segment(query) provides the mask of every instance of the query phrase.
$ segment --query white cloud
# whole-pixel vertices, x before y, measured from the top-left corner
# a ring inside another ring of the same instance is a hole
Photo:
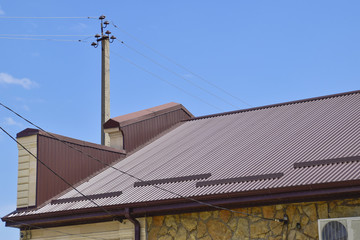
[[[6,117],[5,120],[5,124],[11,126],[22,126],[22,124],[17,122],[12,118],[10,117]]]
[[[23,109],[27,111],[30,111],[30,109],[28,105],[23,105]]]
[[[5,13],[2,8],[0,4],[0,15],[4,15]]]
[[[35,82],[34,82],[27,78],[20,78],[22,79],[16,78],[14,77],[9,74],[5,73],[0,73],[0,84],[12,84],[19,85],[26,89],[29,89],[37,86],[39,85]]]

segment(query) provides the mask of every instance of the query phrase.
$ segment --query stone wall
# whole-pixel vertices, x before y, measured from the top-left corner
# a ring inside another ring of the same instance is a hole
[[[274,205],[258,207],[232,209],[237,212],[224,211],[225,210],[162,216],[146,217],[148,240],[185,240],[190,239],[207,240],[250,239],[273,240],[281,240],[285,239],[292,240],[318,239],[318,229],[317,220],[327,218],[351,217],[360,216],[360,199],[347,199],[322,202],[314,202]],[[283,218],[286,213],[289,218],[289,223],[285,224],[260,218],[258,217],[271,218]],[[240,213],[252,214],[252,216],[248,216]]]

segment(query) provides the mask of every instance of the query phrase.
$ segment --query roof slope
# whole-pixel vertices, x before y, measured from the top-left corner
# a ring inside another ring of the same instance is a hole
[[[113,166],[119,169],[162,188],[170,190],[182,196],[193,197],[239,193],[246,193],[272,189],[294,189],[304,186],[329,186],[336,183],[356,181],[360,179],[360,91],[347,93],[253,109],[190,120],[181,125]],[[180,197],[145,183],[134,185],[138,180],[113,169],[108,168],[77,188],[85,194],[100,196],[95,200],[98,205],[118,205],[178,198]],[[11,216],[52,212],[94,207],[89,201],[82,200],[70,201],[74,197],[80,197],[73,189],[58,199],[66,199],[26,213],[16,213]],[[104,193],[119,193],[104,198]]]

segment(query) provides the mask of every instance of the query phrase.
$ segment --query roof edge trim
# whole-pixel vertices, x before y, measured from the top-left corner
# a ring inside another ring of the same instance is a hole
[[[122,205],[120,209],[118,205],[111,208],[105,207],[112,213],[112,217],[97,208],[89,208],[85,209],[64,211],[34,215],[9,217],[9,214],[1,219],[6,222],[6,226],[20,227],[24,224],[29,224],[37,226],[45,226],[53,224],[59,226],[73,222],[94,219],[97,221],[105,221],[113,219],[114,216],[122,216],[124,213],[124,207],[128,207],[132,209],[133,216],[138,217],[156,215],[161,215],[175,213],[182,213],[188,211],[200,211],[209,210],[209,204],[219,206],[226,206],[229,208],[237,208],[240,206],[256,206],[292,202],[296,199],[299,201],[313,201],[331,199],[337,199],[350,198],[355,196],[360,196],[360,181],[355,181],[357,185],[351,185],[347,181],[343,187],[344,182],[339,182],[333,183],[338,187],[322,188],[316,187],[314,188],[310,185],[294,189],[291,192],[285,191],[289,189],[278,189],[274,191],[270,190],[259,190],[257,194],[252,194],[248,195],[245,193],[232,195],[224,194],[220,194],[210,199],[206,200],[207,205],[203,205],[198,202],[190,202],[183,199],[164,200],[160,204],[157,200],[154,204],[148,203]],[[196,198],[200,201],[204,198]]]

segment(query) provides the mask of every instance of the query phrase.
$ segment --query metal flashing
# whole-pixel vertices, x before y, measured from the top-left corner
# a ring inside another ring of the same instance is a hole
[[[136,182],[134,183],[134,187],[148,186],[151,185],[168,183],[181,182],[193,180],[206,179],[210,177],[212,175],[209,173],[205,174],[193,175],[178,177],[168,178],[152,180]]]
[[[298,168],[309,167],[326,165],[331,164],[345,163],[354,162],[360,162],[360,156],[353,156],[351,157],[337,158],[331,159],[317,160],[305,162],[298,162],[293,164],[294,169],[295,168]]]
[[[260,180],[264,180],[277,179],[282,177],[283,175],[284,177],[284,173],[276,173],[272,174],[269,174],[257,175],[241,177],[233,178],[222,179],[205,181],[198,182],[196,183],[196,187],[210,186],[213,185],[227,184],[234,183],[247,182]]]
[[[86,195],[86,197],[82,196],[69,198],[65,198],[53,200],[51,201],[51,205],[58,204],[73,202],[82,201],[90,199],[93,200],[103,198],[107,198],[120,196],[122,193],[122,191],[118,191],[116,192],[102,193],[100,194]]]

